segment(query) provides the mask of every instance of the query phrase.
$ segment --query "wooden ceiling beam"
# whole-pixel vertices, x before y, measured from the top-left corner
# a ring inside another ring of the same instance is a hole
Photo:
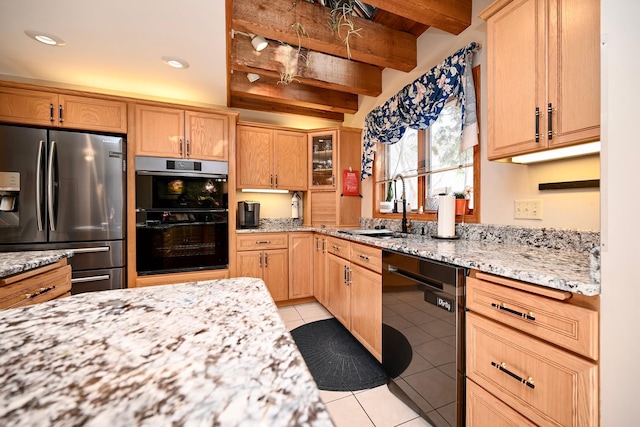
[[[252,83],[247,79],[246,73],[240,72],[233,72],[231,80],[231,96],[238,96],[244,99],[253,99],[280,103],[292,106],[320,110],[352,114],[358,111],[358,95],[310,87],[295,81],[288,84],[280,84],[278,79],[261,76],[259,80]]]
[[[230,65],[232,70],[250,72],[278,77],[285,68],[284,64],[295,64],[296,79],[305,85],[374,97],[380,95],[382,91],[382,70],[378,67],[318,52],[308,51],[304,53],[308,60],[299,57],[296,49],[271,41],[268,47],[259,53],[254,50],[249,38],[240,34],[236,34],[232,41]]]
[[[472,12],[472,0],[414,0],[410,1],[404,0],[367,0],[366,3],[391,13],[425,25],[434,27],[453,34],[458,35],[471,24]]]
[[[298,107],[290,105],[277,103],[277,102],[252,99],[248,99],[241,96],[232,94],[231,97],[230,107],[243,109],[263,111],[273,113],[281,113],[299,115],[324,119],[340,122],[344,122],[344,115],[343,113],[320,110]]]
[[[260,35],[269,39],[276,40],[296,46],[301,45],[311,50],[345,58],[348,57],[346,45],[337,35],[333,35],[329,23],[329,8],[302,0],[274,0],[267,2],[256,0],[226,0],[232,3],[232,28],[236,30]],[[414,35],[389,28],[381,24],[354,16],[352,19],[361,36],[353,35],[349,38],[349,43],[352,60],[403,71],[411,71],[417,65],[417,43]],[[308,35],[298,36],[292,25],[300,23]]]

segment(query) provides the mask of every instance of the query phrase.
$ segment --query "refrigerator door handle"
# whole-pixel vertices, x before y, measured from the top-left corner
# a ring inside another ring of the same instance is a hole
[[[54,191],[53,187],[54,169],[54,155],[56,148],[56,142],[51,140],[51,148],[49,153],[48,166],[47,190],[48,194],[48,213],[50,228],[51,231],[55,231],[56,227],[55,224],[54,201]]]
[[[37,228],[39,232],[43,232],[43,221],[42,190],[42,172],[43,168],[42,161],[43,161],[42,157],[44,141],[40,139],[39,144],[37,161],[36,174],[36,210]]]
[[[108,246],[100,246],[102,247],[98,247],[78,248],[68,249],[68,251],[74,253],[74,254],[87,253],[108,252],[111,250]]]
[[[72,284],[75,283],[93,282],[96,281],[108,280],[111,276],[107,274],[105,275],[101,275],[85,277],[74,278],[71,280]]]

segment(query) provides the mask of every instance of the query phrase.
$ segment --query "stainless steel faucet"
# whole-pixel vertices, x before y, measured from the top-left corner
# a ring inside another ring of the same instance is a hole
[[[406,203],[405,182],[403,177],[401,174],[397,174],[393,179],[394,184],[399,178],[402,183],[402,193],[401,198],[403,207],[402,214],[402,221],[401,225],[402,229],[401,232],[406,234],[408,231],[408,227],[406,211]]]

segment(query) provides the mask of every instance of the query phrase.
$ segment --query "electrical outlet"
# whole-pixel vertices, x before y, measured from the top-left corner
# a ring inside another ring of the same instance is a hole
[[[541,199],[530,199],[526,200],[514,200],[514,219],[530,219],[543,220],[543,204]]]

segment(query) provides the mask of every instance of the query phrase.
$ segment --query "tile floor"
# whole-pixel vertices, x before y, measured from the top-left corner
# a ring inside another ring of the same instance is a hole
[[[392,427],[396,426],[409,427],[430,426],[429,424],[390,392],[385,384],[373,389],[351,392],[320,391],[321,397],[325,403],[336,427],[363,427],[367,426],[384,427]],[[279,308],[279,313],[289,331],[306,323],[333,317],[320,303],[308,303]]]

